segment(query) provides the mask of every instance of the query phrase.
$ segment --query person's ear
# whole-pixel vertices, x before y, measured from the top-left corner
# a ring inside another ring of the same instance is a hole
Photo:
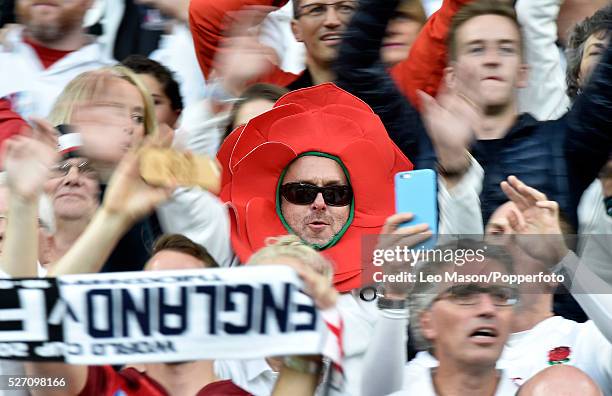
[[[296,41],[301,42],[303,42],[302,34],[302,30],[300,25],[298,21],[296,19],[292,19],[291,22],[291,29]]]
[[[525,63],[521,63],[519,67],[516,84],[517,89],[518,88],[525,88],[528,86],[529,72],[529,65]]]
[[[443,80],[447,88],[450,90],[454,89],[456,85],[456,83],[455,62],[451,62],[448,67],[445,68],[443,72]]]

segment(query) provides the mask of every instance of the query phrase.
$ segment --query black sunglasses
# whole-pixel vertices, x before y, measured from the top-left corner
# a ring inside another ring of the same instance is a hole
[[[307,205],[313,203],[319,193],[322,193],[323,198],[326,205],[333,206],[344,206],[348,205],[352,202],[353,194],[351,187],[347,185],[337,185],[322,187],[305,183],[288,183],[281,186],[281,195],[290,203],[298,205]]]

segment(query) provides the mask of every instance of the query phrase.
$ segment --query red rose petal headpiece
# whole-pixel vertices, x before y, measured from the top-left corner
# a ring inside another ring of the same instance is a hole
[[[338,157],[348,170],[355,198],[354,219],[338,243],[322,251],[334,264],[334,284],[339,291],[348,291],[361,285],[361,235],[379,233],[386,218],[395,212],[393,178],[396,172],[412,170],[412,164],[390,139],[378,116],[361,100],[330,83],[290,92],[277,101],[273,109],[251,120],[248,124],[233,131],[220,148],[218,158],[223,168],[221,199],[230,204],[231,231],[232,245],[241,262],[246,262],[253,252],[264,246],[266,237],[282,235],[288,232],[275,213],[277,183],[282,172],[299,154],[307,152],[322,152]]]

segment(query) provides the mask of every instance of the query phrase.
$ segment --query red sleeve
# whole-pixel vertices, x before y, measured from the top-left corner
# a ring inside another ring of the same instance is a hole
[[[228,13],[239,10],[246,6],[283,6],[288,0],[191,0],[189,8],[189,22],[199,64],[205,78],[208,78],[212,70],[214,57],[218,49],[222,34],[228,21]]]
[[[79,396],[99,395],[100,396],[112,396],[115,391],[121,389],[120,384],[121,377],[119,375],[111,366],[89,366],[88,369],[87,380],[84,388],[79,394]]]
[[[0,98],[0,147],[3,142],[12,136],[20,133],[24,127],[28,127],[27,122],[21,118],[18,114],[11,109],[11,102],[7,99]]]
[[[444,0],[441,8],[431,16],[419,34],[410,51],[409,57],[392,68],[391,73],[399,88],[410,101],[418,108],[420,107],[416,91],[422,90],[433,96],[437,94],[447,63],[447,37],[452,18],[461,7],[473,0]]]

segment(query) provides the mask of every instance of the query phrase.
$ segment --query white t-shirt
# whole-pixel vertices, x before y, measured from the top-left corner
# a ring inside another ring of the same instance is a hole
[[[580,323],[558,316],[554,316],[541,322],[530,330],[511,335],[496,366],[503,370],[512,382],[521,385],[538,372],[552,365],[554,361],[577,367],[590,376],[599,386],[606,396],[612,396],[612,344],[605,338],[592,321]],[[438,365],[437,360],[427,352],[420,352],[413,360],[406,365],[404,373],[405,378],[423,375],[425,371]],[[404,386],[409,385],[406,379]]]
[[[47,117],[56,99],[68,83],[82,73],[113,64],[113,60],[105,57],[103,47],[99,42],[95,41],[67,55],[49,67],[45,69],[33,48],[23,42],[22,29],[16,29],[7,34],[6,40],[12,47],[11,51],[1,48],[0,55],[0,96],[9,98],[15,111],[25,118],[32,116]]]
[[[271,394],[279,374],[272,370],[264,358],[259,359],[241,360],[216,360],[214,366],[216,375],[223,379],[231,379],[233,383],[256,396],[266,396]]]
[[[400,391],[392,393],[391,395],[399,396],[408,395],[429,396],[433,396],[437,395],[432,380],[431,369],[427,368],[418,372],[413,372],[410,376],[405,378],[404,383],[404,389]],[[510,380],[508,374],[502,371],[500,374],[500,379],[494,396],[514,396],[516,393],[519,387]]]

